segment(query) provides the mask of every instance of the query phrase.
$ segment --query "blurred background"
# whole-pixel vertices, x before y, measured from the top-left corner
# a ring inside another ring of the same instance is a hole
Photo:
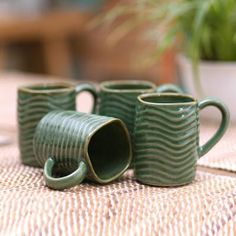
[[[100,82],[104,80],[127,79],[153,80],[156,84],[171,83],[179,84],[183,90],[199,99],[209,96],[218,97],[227,104],[231,113],[231,121],[236,122],[235,90],[236,80],[236,0],[230,0],[108,0],[0,0],[0,68],[1,94],[5,98],[4,93],[9,93],[10,81],[6,76],[11,76],[15,89],[22,83],[32,83],[40,80],[36,76],[44,80],[53,78],[65,80],[88,81]],[[215,120],[220,118],[219,113],[210,111],[206,115],[206,119]],[[23,79],[30,75],[28,81],[20,80],[20,73]],[[2,108],[5,103],[4,98],[0,104]],[[8,74],[14,72],[14,77]],[[8,86],[5,81],[9,81]]]
[[[99,24],[95,27],[91,27],[91,22],[96,23],[98,16],[107,14],[113,6],[119,2],[118,0],[28,0],[0,0],[0,71],[19,71],[37,74],[58,76],[60,78],[70,78],[78,80],[89,80],[98,81],[110,79],[118,79],[122,78],[131,79],[146,79],[155,81],[156,83],[175,82],[176,78],[176,72],[173,53],[171,49],[165,51],[161,58],[148,67],[139,66],[144,56],[152,50],[151,42],[148,44],[138,37],[140,29],[130,32],[114,45],[107,44],[107,39],[112,28],[104,24]],[[117,26],[123,20],[122,17],[116,21]]]

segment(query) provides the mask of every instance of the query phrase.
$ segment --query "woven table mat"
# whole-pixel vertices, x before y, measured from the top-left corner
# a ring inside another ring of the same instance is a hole
[[[236,125],[231,125],[228,129],[226,133],[220,141],[204,156],[198,161],[198,164],[203,166],[208,167],[226,170],[232,171],[236,171]],[[200,135],[201,139],[201,143],[203,143],[209,139],[215,131],[215,127],[217,127],[217,125],[212,125],[208,124],[201,127],[202,131]]]
[[[18,151],[15,145],[0,148],[0,235],[116,235],[220,235],[233,234],[236,230],[235,222],[236,218],[236,178],[219,176],[198,171],[195,181],[191,185],[175,188],[161,188],[146,186],[138,183],[134,180],[132,171],[128,171],[120,180],[109,185],[100,186],[90,183],[85,183],[71,189],[60,192],[51,190],[44,186],[41,169],[28,167],[21,165],[18,156]]]

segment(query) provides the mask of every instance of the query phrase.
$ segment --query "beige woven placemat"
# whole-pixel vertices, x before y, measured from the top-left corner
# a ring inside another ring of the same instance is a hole
[[[236,125],[231,125],[228,129],[226,133],[220,141],[204,156],[198,161],[198,164],[203,166],[220,169],[232,171],[236,172]],[[211,137],[215,130],[217,126],[217,124],[206,124],[202,126],[201,125],[201,130],[200,135],[201,139],[201,143],[203,143],[209,139]]]
[[[109,185],[102,186],[86,183],[79,186],[62,192],[50,190],[43,185],[42,170],[21,165],[18,158],[18,151],[16,145],[1,147],[0,152],[0,235],[107,235],[212,235],[227,235],[236,232],[236,178],[219,176],[198,172],[194,183],[187,186],[175,188],[159,188],[142,185],[134,181],[132,172],[127,172],[121,180]]]

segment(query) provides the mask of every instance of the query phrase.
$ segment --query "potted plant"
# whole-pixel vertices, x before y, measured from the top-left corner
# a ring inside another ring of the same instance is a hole
[[[120,16],[128,15],[129,17],[121,24],[112,29],[111,38],[118,40],[131,30],[143,24],[145,29],[141,32],[150,39],[156,42],[152,57],[157,57],[165,50],[174,46],[178,51],[176,58],[180,69],[180,78],[187,91],[197,97],[208,96],[213,96],[218,97],[226,103],[230,110],[232,120],[236,121],[236,23],[236,0],[135,0],[115,5],[106,15],[103,19],[106,22],[112,22]]]

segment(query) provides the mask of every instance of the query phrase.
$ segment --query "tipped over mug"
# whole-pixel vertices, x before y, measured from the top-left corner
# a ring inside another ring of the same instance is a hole
[[[91,85],[86,83],[80,84],[76,86],[72,84],[68,83],[54,82],[56,83],[51,83],[39,84],[24,86],[18,88],[18,129],[20,156],[22,163],[30,166],[39,167],[39,165],[35,159],[33,151],[33,145],[32,141],[36,126],[42,117],[52,110],[76,110],[76,95],[82,92],[86,91],[90,93],[93,97],[95,108],[96,98],[97,96],[95,87]]]
[[[78,185],[86,178],[101,184],[106,184],[116,179],[121,176],[130,164],[132,155],[131,145],[128,130],[122,121],[116,118],[95,115],[71,111],[53,111],[44,116],[37,126],[34,138],[34,152],[37,160],[41,167],[44,167],[44,176],[47,187],[60,190]]]
[[[219,100],[215,98],[208,98],[198,101],[192,97],[187,95],[163,93],[165,94],[147,94],[139,96],[136,111],[136,116],[134,136],[134,169],[136,179],[142,183],[157,186],[177,186],[191,183],[195,177],[197,160],[208,152],[221,138],[225,132],[229,123],[229,112],[226,106]],[[218,129],[214,135],[202,146],[199,145],[199,111],[209,106],[214,106],[220,111],[222,119]]]

